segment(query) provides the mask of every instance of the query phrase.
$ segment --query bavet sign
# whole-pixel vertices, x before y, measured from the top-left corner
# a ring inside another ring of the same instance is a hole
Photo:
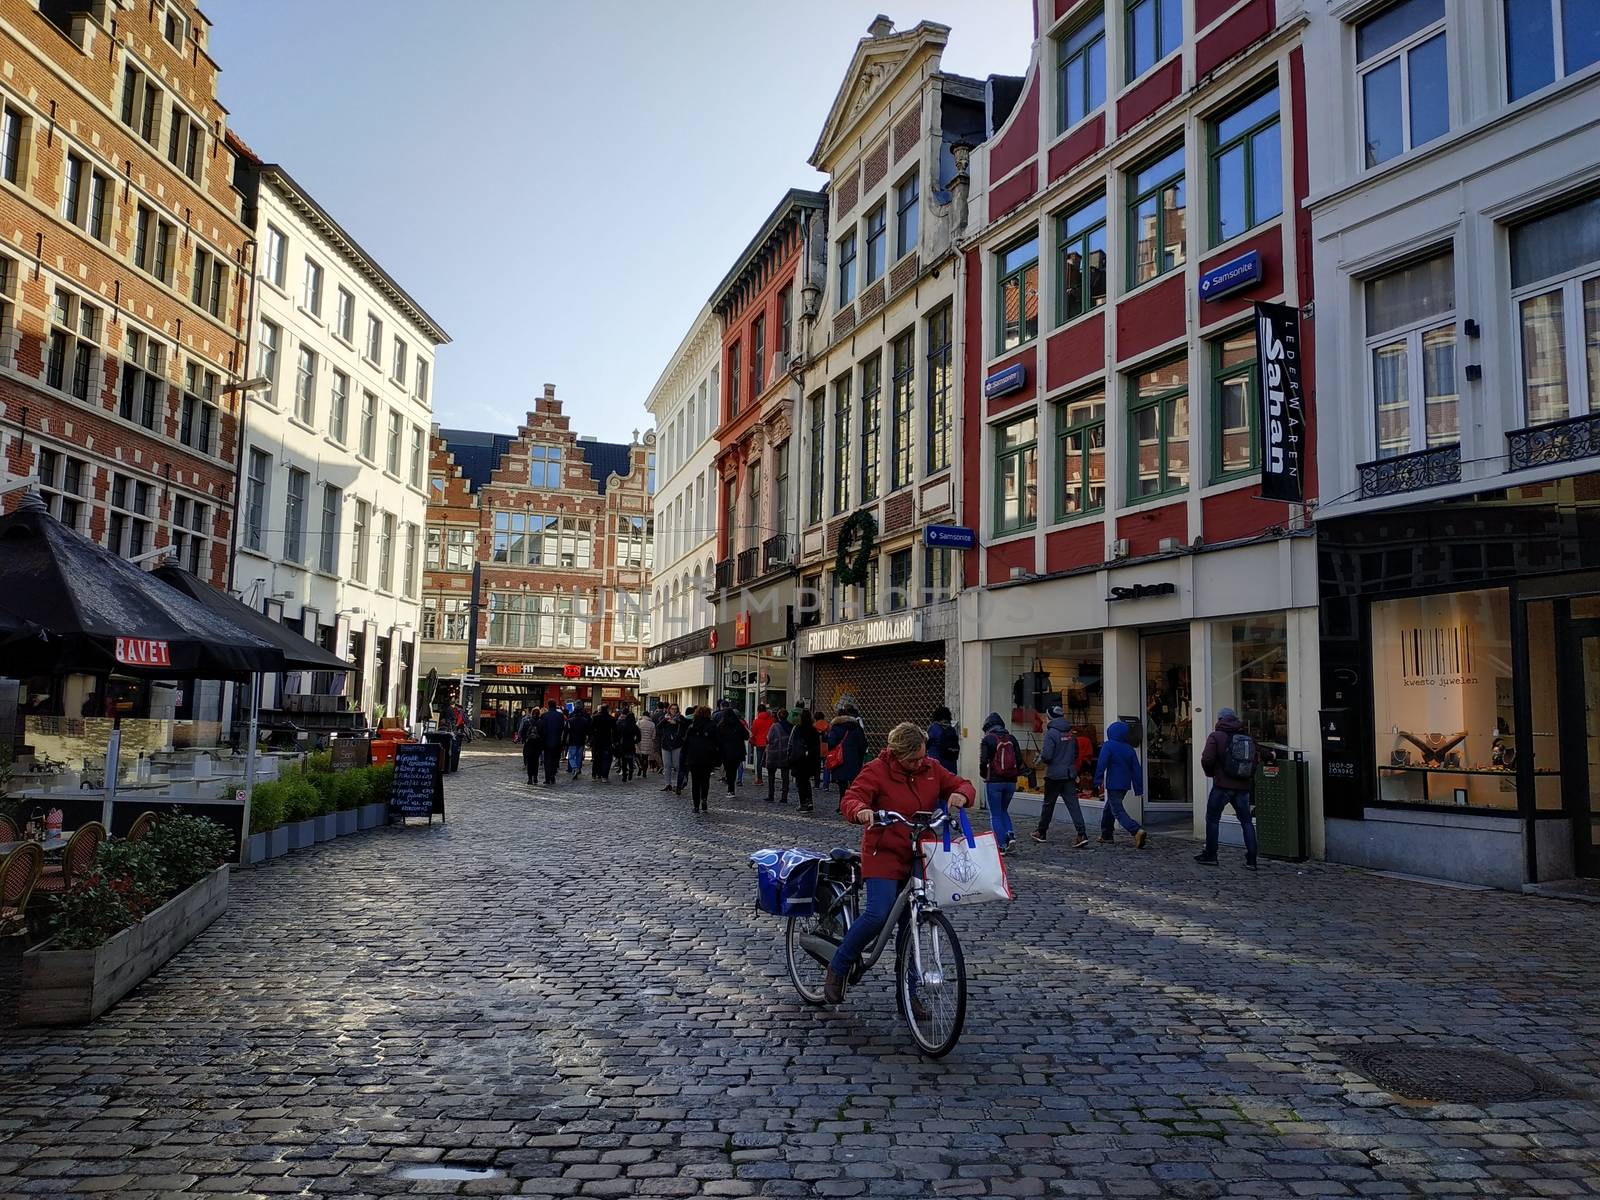
[[[797,653],[802,658],[921,640],[921,615],[919,610],[908,611],[816,628],[804,629],[797,638]]]

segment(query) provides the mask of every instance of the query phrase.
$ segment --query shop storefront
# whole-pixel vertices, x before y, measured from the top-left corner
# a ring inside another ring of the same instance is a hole
[[[552,700],[560,704],[588,702],[592,705],[638,704],[643,669],[636,665],[583,663],[549,664],[489,662],[481,666],[481,708],[491,713],[506,705],[514,714],[524,707],[542,707]]]
[[[1323,570],[1323,722],[1330,859],[1503,887],[1600,873],[1600,517],[1600,477],[1587,476],[1532,488],[1497,491],[1459,502],[1331,521],[1318,534]]]
[[[716,663],[711,652],[713,630],[708,627],[650,648],[647,666],[643,674],[642,689],[648,703],[677,704],[684,712],[713,702],[716,682]]]
[[[789,706],[793,695],[791,684],[789,610],[786,605],[769,604],[735,611],[712,631],[711,646],[715,651],[715,700],[730,699],[747,721],[753,720],[758,706],[764,704],[771,709]],[[775,589],[763,594],[770,598],[776,595]]]

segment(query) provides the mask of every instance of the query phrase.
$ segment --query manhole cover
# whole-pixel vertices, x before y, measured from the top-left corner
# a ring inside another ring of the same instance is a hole
[[[1343,1048],[1343,1056],[1353,1069],[1385,1089],[1405,1098],[1438,1102],[1475,1104],[1515,1102],[1566,1094],[1566,1089],[1553,1078],[1504,1056],[1476,1050],[1391,1044]]]

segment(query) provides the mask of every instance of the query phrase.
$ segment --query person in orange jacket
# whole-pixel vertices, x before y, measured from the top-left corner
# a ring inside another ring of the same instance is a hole
[[[755,773],[757,785],[762,782],[766,763],[766,752],[769,734],[775,722],[774,716],[770,713],[767,704],[763,703],[758,706],[758,711],[750,727],[751,742],[755,752]]]

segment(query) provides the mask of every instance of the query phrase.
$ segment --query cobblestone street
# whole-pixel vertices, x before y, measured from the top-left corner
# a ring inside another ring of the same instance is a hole
[[[837,1013],[805,1008],[783,970],[781,922],[755,912],[746,852],[765,845],[853,843],[835,817],[767,807],[750,787],[700,820],[651,781],[527,789],[508,753],[471,749],[447,785],[449,823],[347,838],[234,874],[230,910],[177,960],[90,1029],[0,1033],[0,1188],[7,1195],[518,1193],[543,1196],[1304,1195],[1551,1196],[1600,1193],[1600,925],[1594,907],[1500,893],[1449,889],[1318,866],[1200,869],[1182,838],[1073,851],[1060,841],[1013,860],[1017,903],[956,911],[973,986],[965,1037],[949,1059],[931,1064],[912,1053],[881,963]],[[1482,1107],[1403,1101],[1356,1074],[1346,1056],[1354,1043],[1398,1041],[1500,1052],[1546,1072],[1571,1094]],[[467,1180],[407,1178],[420,1165],[490,1172]]]

